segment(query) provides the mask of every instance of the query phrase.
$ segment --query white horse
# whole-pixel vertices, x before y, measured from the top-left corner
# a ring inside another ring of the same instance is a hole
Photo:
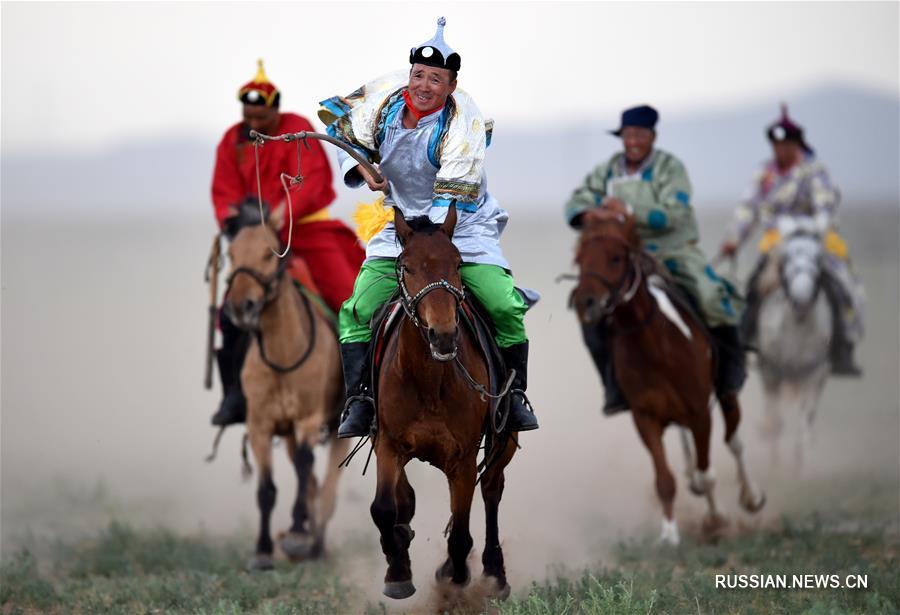
[[[786,420],[797,422],[795,460],[798,470],[802,468],[812,442],[812,425],[830,368],[829,351],[832,335],[832,311],[823,288],[823,276],[821,230],[812,218],[784,216],[775,221],[782,241],[772,251],[757,283],[761,302],[758,314],[758,362],[764,389],[766,416],[766,431],[772,440],[772,464],[778,463],[781,434]],[[796,408],[796,415],[788,414],[790,407]]]

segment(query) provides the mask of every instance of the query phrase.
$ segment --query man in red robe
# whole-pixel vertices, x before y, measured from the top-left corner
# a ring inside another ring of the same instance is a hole
[[[291,256],[305,260],[316,289],[330,308],[336,312],[350,295],[365,254],[354,233],[341,220],[331,219],[327,208],[335,199],[330,164],[318,140],[310,139],[302,149],[299,171],[303,178],[303,185],[291,187],[291,214],[284,213],[285,224],[280,238],[283,245],[288,241],[288,222],[292,215]],[[314,131],[312,124],[303,116],[279,111],[280,91],[267,79],[260,59],[256,77],[239,89],[238,98],[243,105],[243,120],[227,130],[218,146],[212,185],[212,199],[217,222],[229,239],[234,237],[243,225],[258,223],[258,218],[246,213],[258,210],[256,163],[253,144],[249,137],[250,129],[272,136],[303,131]],[[215,426],[243,422],[246,414],[246,403],[240,388],[240,371],[249,341],[224,315],[219,315],[224,345],[216,352],[225,398],[211,421]],[[288,204],[281,179],[282,172],[295,177],[298,173],[297,143],[270,142],[259,150],[259,177],[264,207],[271,212]]]

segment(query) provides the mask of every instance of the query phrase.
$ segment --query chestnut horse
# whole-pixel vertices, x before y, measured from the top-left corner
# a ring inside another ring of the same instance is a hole
[[[343,401],[343,378],[337,338],[331,325],[320,309],[298,289],[286,271],[287,261],[277,257],[272,248],[278,245],[277,230],[283,218],[283,210],[279,210],[265,225],[247,226],[240,231],[228,247],[231,266],[224,306],[227,315],[237,326],[254,335],[241,372],[241,384],[247,400],[247,434],[258,469],[257,501],[260,512],[260,527],[255,556],[249,566],[254,569],[272,569],[273,542],[270,533],[270,517],[275,504],[276,490],[272,476],[272,440],[277,435],[284,439],[287,454],[296,471],[298,485],[290,529],[278,541],[281,548],[293,561],[320,555],[323,549],[326,526],[334,512],[340,460],[348,448],[346,441],[335,439],[335,422]],[[313,471],[313,447],[322,441],[324,432],[329,434],[330,448],[327,468],[321,490]]]
[[[584,217],[584,224],[577,251],[576,261],[580,268],[579,282],[572,296],[579,317],[583,323],[609,327],[616,378],[629,404],[634,422],[641,438],[651,455],[656,476],[656,488],[664,513],[661,541],[677,545],[679,536],[673,510],[676,483],[665,458],[663,432],[669,424],[681,425],[689,467],[690,488],[696,495],[706,495],[709,513],[704,522],[705,529],[714,530],[724,523],[714,500],[714,475],[710,464],[711,400],[714,391],[715,359],[710,340],[703,325],[687,310],[671,301],[662,289],[665,275],[652,257],[643,251],[634,218],[623,211],[604,208],[590,211]],[[738,432],[741,412],[736,394],[718,395],[725,422],[725,441],[736,460],[741,488],[740,503],[747,511],[757,512],[766,500],[749,477]],[[693,435],[692,447],[686,433]]]
[[[422,217],[407,221],[396,208],[394,222],[403,250],[397,262],[398,282],[406,315],[385,342],[385,350],[377,378],[377,432],[373,444],[377,462],[377,490],[370,511],[381,536],[381,544],[388,564],[383,592],[390,598],[403,599],[415,593],[408,549],[414,534],[409,525],[415,511],[415,495],[403,468],[413,458],[435,465],[448,477],[452,517],[449,525],[448,558],[436,572],[437,580],[448,580],[456,586],[463,586],[471,579],[466,561],[473,544],[468,525],[476,479],[479,442],[489,416],[489,402],[467,383],[463,370],[476,382],[487,383],[488,366],[475,337],[466,326],[460,326],[459,312],[463,298],[460,270],[461,256],[451,240],[457,219],[455,204],[450,206],[445,222],[439,226]],[[495,580],[500,597],[506,597],[509,592],[499,539],[498,510],[504,486],[504,470],[517,448],[510,437],[496,447],[494,460],[482,474],[481,489],[486,511],[486,541],[482,558],[484,575]]]

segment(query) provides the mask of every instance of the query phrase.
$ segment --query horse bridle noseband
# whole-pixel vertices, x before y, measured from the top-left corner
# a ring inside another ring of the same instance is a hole
[[[277,297],[278,289],[278,284],[286,271],[288,263],[286,259],[279,259],[278,265],[275,271],[269,276],[265,276],[255,269],[243,266],[235,268],[230,274],[226,280],[226,297],[230,290],[234,280],[239,274],[244,274],[248,275],[256,281],[264,290],[263,304],[266,305]]]
[[[634,298],[643,279],[643,270],[639,263],[640,259],[635,257],[634,252],[627,243],[614,235],[596,234],[586,239],[586,241],[611,240],[623,244],[627,249],[627,257],[631,266],[625,269],[618,281],[612,282],[595,272],[582,270],[581,274],[599,280],[610,292],[610,299],[602,309],[601,316],[608,317],[620,306],[626,304]],[[634,271],[634,280],[630,288],[623,294],[622,290],[630,271]]]
[[[406,268],[398,258],[397,271],[398,284],[401,292],[400,302],[408,318],[415,324],[418,329],[424,333],[425,327],[420,320],[417,313],[418,305],[425,296],[436,290],[443,290],[450,293],[454,298],[456,304],[457,322],[459,321],[459,310],[465,298],[465,291],[450,284],[445,278],[428,284],[415,294],[411,295],[406,286],[405,280]]]
[[[250,275],[263,289],[264,293],[262,310],[278,297],[278,285],[286,272],[288,264],[287,259],[281,258],[274,273],[266,277],[255,269],[243,266],[234,269],[226,280],[227,286],[225,296],[229,292],[236,276],[240,274]],[[275,371],[283,374],[291,372],[297,369],[309,359],[315,346],[316,336],[316,320],[308,298],[303,291],[298,291],[302,301],[310,323],[309,338],[309,344],[301,356],[294,362],[286,367],[273,362],[266,356],[264,342],[261,330],[257,328],[254,334],[258,344],[261,358],[266,365]]]

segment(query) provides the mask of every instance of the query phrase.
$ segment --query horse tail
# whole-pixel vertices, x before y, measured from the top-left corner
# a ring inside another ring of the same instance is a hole
[[[337,485],[341,471],[340,465],[347,453],[350,443],[350,439],[339,439],[332,436],[329,448],[327,467],[318,500],[317,523],[319,527],[323,527],[328,523],[334,512],[337,493]]]

